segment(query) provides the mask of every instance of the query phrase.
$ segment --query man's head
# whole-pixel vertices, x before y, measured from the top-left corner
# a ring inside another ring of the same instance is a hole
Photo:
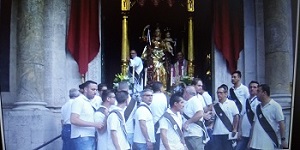
[[[191,98],[196,95],[196,91],[194,86],[187,86],[184,91],[183,96],[183,97],[185,100],[189,100]]]
[[[93,99],[96,94],[97,88],[97,83],[93,81],[89,80],[87,81],[84,83],[83,83],[81,87],[83,88],[83,95],[84,95],[89,99],[91,99],[89,100]]]
[[[223,84],[222,85],[218,87],[217,92],[217,96],[219,101],[225,101],[227,99],[228,93],[228,89],[227,85]]]
[[[170,98],[170,107],[176,109],[174,110],[178,111],[182,110],[184,106],[184,102],[183,98],[175,94],[173,94]]]
[[[158,92],[162,92],[163,90],[163,86],[162,82],[156,81],[157,82],[153,82],[152,87],[152,89],[154,93]]]
[[[102,97],[101,97],[103,102],[107,102],[111,105],[114,105],[115,103],[116,97],[115,93],[111,90],[104,90],[102,93]]]
[[[69,90],[69,97],[70,99],[74,99],[80,95],[80,92],[77,90],[79,89],[73,88]]]
[[[251,96],[253,96],[257,95],[257,92],[259,84],[257,81],[252,81],[249,83],[249,87],[247,88],[249,88],[249,92]]]
[[[127,101],[129,98],[129,93],[126,91],[117,91],[115,96],[118,103],[119,104],[117,105],[126,103],[127,106]]]
[[[203,87],[203,83],[201,79],[199,78],[194,78],[192,82],[192,84],[195,88],[196,92],[200,94],[203,94],[204,90]]]
[[[132,59],[136,57],[137,55],[136,50],[131,50],[130,53],[130,55]]]
[[[177,61],[183,61],[183,57],[184,57],[182,52],[178,52],[177,55]]]
[[[106,84],[102,83],[100,84],[98,84],[98,91],[100,98],[104,90],[107,90],[107,88]]]
[[[258,87],[257,96],[259,101],[263,101],[269,98],[270,96],[270,87],[266,84],[260,84]]]
[[[127,81],[123,81],[119,82],[118,86],[118,90],[116,91],[127,91],[128,93],[129,89],[129,86]]]
[[[240,83],[241,79],[242,76],[240,71],[236,70],[238,71],[234,71],[231,75],[232,75],[232,79],[231,80],[232,84],[236,85]]]
[[[146,103],[148,105],[150,105],[152,103],[153,95],[153,91],[150,89],[145,89],[141,92],[140,96],[141,94],[142,101]]]

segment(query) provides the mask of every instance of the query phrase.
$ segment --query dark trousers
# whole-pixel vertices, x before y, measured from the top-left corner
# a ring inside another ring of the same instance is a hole
[[[155,138],[156,142],[154,144],[154,150],[159,150],[160,144],[160,134],[157,134],[157,131],[159,127],[159,121],[157,121],[157,122],[154,126],[155,134]]]
[[[72,150],[74,149],[73,146],[71,138],[70,139],[71,133],[71,125],[69,124],[65,124],[64,126],[63,124],[61,135],[63,142],[63,146],[62,150]]]
[[[211,150],[214,143],[213,144],[213,139],[212,132],[213,134],[213,129],[208,128],[207,131],[210,138],[210,139],[205,145],[204,149],[207,150]]]
[[[237,147],[236,145],[235,150],[243,150],[247,149],[248,144],[249,140],[249,137],[244,137],[242,136],[240,140],[237,141]]]
[[[224,135],[212,135],[213,137],[213,144],[211,148],[213,148],[210,150],[233,150],[232,143],[232,141],[230,140],[228,140],[228,134]]]

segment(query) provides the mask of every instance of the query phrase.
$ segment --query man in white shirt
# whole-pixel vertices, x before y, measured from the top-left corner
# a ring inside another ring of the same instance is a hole
[[[178,96],[175,94],[173,94],[170,99],[170,107],[159,121],[159,127],[161,139],[159,150],[184,150],[185,143],[183,138],[182,127],[182,117],[180,113],[183,109],[184,105],[184,101],[182,97]],[[172,121],[170,120],[174,120],[174,124]],[[168,116],[170,117],[168,119],[167,115]]]
[[[128,140],[131,146],[132,146],[133,142],[134,128],[134,112],[136,111],[137,105],[137,99],[132,98],[129,93],[129,99],[127,101],[127,105],[125,106],[124,115],[126,125],[127,137]],[[119,91],[124,91],[129,92],[129,86],[127,82],[126,81],[122,81],[119,83],[118,90]]]
[[[101,96],[95,95],[94,97],[90,102],[92,106],[94,109],[94,111],[98,110],[98,109],[100,106],[102,102]],[[84,84],[79,85],[79,90],[82,95],[84,91],[84,87],[86,83],[82,83]]]
[[[269,150],[277,148],[288,148],[287,140],[286,137],[285,133],[284,116],[283,114],[281,105],[271,98],[270,97],[270,87],[266,84],[261,84],[258,86],[258,90],[257,94],[258,100],[262,103],[258,104],[255,114],[254,121],[254,122],[251,129],[252,133],[249,140],[250,148],[254,150],[259,149]],[[263,124],[263,120],[267,121]],[[265,127],[267,126],[271,127],[269,128]],[[272,137],[271,133],[274,133]]]
[[[201,121],[203,121],[203,113],[204,113],[202,104],[200,103],[198,98],[196,96],[196,91],[194,87],[195,86],[187,86],[184,91],[183,96],[183,97],[186,101],[183,111],[183,121],[184,137],[187,148],[193,150],[204,150],[204,145],[202,137],[203,135],[204,137],[202,128],[198,125],[197,126],[196,122]],[[190,118],[188,120],[187,116],[188,117]],[[187,117],[184,116],[186,115]]]
[[[241,72],[237,70],[232,73],[232,76],[231,81],[233,85],[228,92],[229,96],[229,99],[234,100],[238,108],[240,113],[241,113],[242,110],[245,110],[245,105],[244,105],[246,100],[250,95],[247,86],[243,85],[241,82],[241,76],[242,78]]]
[[[229,140],[229,136],[234,137],[237,133],[238,129],[239,117],[239,112],[237,107],[235,103],[227,98],[228,94],[228,88],[227,86],[223,84],[223,85],[219,86],[217,90],[218,101],[219,102],[214,105],[214,110],[216,115],[216,119],[214,123],[213,137],[213,141],[212,150],[233,150],[232,140]]]
[[[155,138],[156,142],[154,146],[154,148],[155,150],[159,149],[160,141],[160,135],[158,130],[159,126],[159,120],[167,109],[167,100],[166,96],[163,92],[163,85],[161,82],[157,81],[155,82],[153,82],[152,87],[153,92],[153,97],[152,102],[150,106],[152,112],[154,125],[155,129]]]
[[[129,71],[130,73],[133,77],[133,69],[134,71],[134,76],[136,80],[137,78],[138,83],[134,83],[138,85],[141,84],[141,73],[143,69],[143,62],[141,58],[137,56],[136,50],[132,50],[130,51],[131,59],[129,59],[129,68],[130,66]]]
[[[116,93],[116,97],[115,97],[118,102],[117,107],[114,107],[114,108],[110,113],[108,116],[107,121],[107,130],[108,134],[107,149],[110,150],[129,150],[130,148],[129,141],[128,143],[127,136],[127,132],[125,126],[124,113],[124,109],[127,105],[127,100],[129,99],[128,94],[129,96],[128,92],[124,91],[119,91],[117,92]]]
[[[152,113],[150,108],[149,105],[151,104],[153,95],[153,91],[149,89],[146,89],[141,92],[142,101],[137,109],[135,113],[135,128],[134,132],[133,149],[140,150],[153,150],[153,145],[155,142],[154,126]]]
[[[104,126],[101,130],[97,130],[97,150],[107,150],[108,133],[107,130],[107,117],[111,109],[113,109],[115,103],[116,99],[115,93],[111,90],[103,90],[101,96],[102,94],[102,99],[103,101],[101,105],[94,115],[94,121],[97,122],[103,122]]]
[[[203,81],[199,78],[193,78],[192,84],[195,88],[197,93],[197,97],[199,100],[203,107],[204,112],[203,116],[206,128],[207,128],[207,133],[209,137],[211,137],[213,130],[212,132],[213,124],[214,120],[212,112],[212,108],[213,104],[212,103],[212,99],[210,95],[204,89]],[[212,142],[211,140],[205,145],[205,149],[210,149],[210,147]]]
[[[257,99],[257,92],[259,84],[257,81],[251,81],[249,84],[249,90],[250,96],[246,101],[244,105],[246,106],[246,108],[245,110],[241,112],[240,124],[239,125],[238,140],[237,145],[235,150],[245,150],[249,141],[251,126],[253,122],[254,117],[254,113],[256,110],[256,108],[259,103],[259,102]]]
[[[89,80],[82,84],[83,92],[80,96],[75,99],[72,105],[71,111],[71,115],[70,119],[71,123],[71,135],[72,141],[74,145],[74,149],[79,150],[95,150],[95,129],[101,129],[103,126],[103,124],[99,122],[94,122],[94,111],[95,113],[93,106],[91,105],[91,101],[94,97],[96,95],[97,89],[97,83]]]
[[[71,137],[70,139],[71,133],[71,124],[70,120],[71,110],[72,104],[75,98],[77,98],[80,94],[79,90],[75,88],[73,88],[69,90],[69,98],[70,98],[61,108],[61,115],[62,131],[63,149],[64,150],[66,150],[73,149],[72,144]]]

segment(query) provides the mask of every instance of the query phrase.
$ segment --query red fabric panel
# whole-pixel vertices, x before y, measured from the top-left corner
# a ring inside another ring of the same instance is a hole
[[[242,28],[243,22],[243,11],[242,7],[243,7],[242,3],[237,0],[214,0],[214,19],[213,36],[216,47],[221,52],[223,56],[226,60],[228,68],[231,74],[233,72],[237,69],[237,62],[239,58],[239,54],[240,52],[243,48],[243,43],[244,39],[243,34],[243,26]]]
[[[71,10],[69,24],[69,28],[67,40],[67,45],[68,49],[75,60],[78,64],[80,74],[85,74],[88,70],[88,65],[95,57],[98,54],[100,45],[99,38],[99,25],[98,0],[71,0]]]

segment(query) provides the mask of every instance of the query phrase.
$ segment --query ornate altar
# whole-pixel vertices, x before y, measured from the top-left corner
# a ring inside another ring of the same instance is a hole
[[[174,56],[173,55],[174,44],[176,44],[170,35],[170,31],[169,33],[167,29],[162,40],[161,33],[162,29],[157,27],[152,34],[148,32],[142,39],[147,40],[147,44],[144,49],[142,56],[142,58],[146,64],[144,70],[144,88],[153,81],[159,81],[163,83],[165,89],[169,89],[174,83],[172,80],[172,72],[170,60],[170,56]],[[188,74],[187,75],[192,77],[194,74],[194,67],[193,63],[194,59],[193,24],[194,0],[182,0],[178,1],[172,0],[150,0],[132,0],[121,0],[121,9],[123,18],[122,21],[122,59],[121,57],[122,65],[122,74],[127,74],[128,62],[127,58],[129,53],[128,28],[128,19],[131,7],[135,5],[140,5],[141,7],[149,3],[155,6],[161,5],[159,3],[164,3],[171,7],[176,3],[181,3],[181,6],[186,7],[186,11],[188,12],[187,33],[188,40],[187,47],[188,51],[187,70]],[[149,28],[149,26],[146,26],[145,29]],[[149,37],[150,34],[153,37]]]

